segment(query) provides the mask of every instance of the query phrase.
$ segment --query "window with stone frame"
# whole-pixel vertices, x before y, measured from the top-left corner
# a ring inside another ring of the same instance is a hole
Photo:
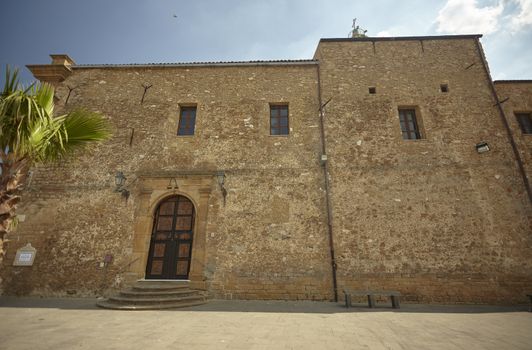
[[[289,135],[289,120],[288,105],[282,104],[277,105],[272,103],[270,106],[270,135]]]
[[[515,113],[515,115],[517,119],[523,134],[532,134],[532,113]]]
[[[402,134],[403,139],[407,140],[418,139],[422,139],[420,130],[419,123],[418,119],[416,115],[416,108],[399,108],[399,117]]]
[[[194,135],[195,128],[196,112],[196,106],[182,106],[180,109],[180,115],[177,134],[179,136],[190,136]]]

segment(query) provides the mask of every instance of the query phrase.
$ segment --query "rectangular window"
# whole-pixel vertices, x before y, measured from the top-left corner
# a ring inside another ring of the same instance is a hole
[[[523,134],[532,134],[532,114],[530,113],[515,113],[516,117],[518,121]]]
[[[418,122],[416,118],[416,113],[415,109],[399,109],[399,115],[400,123],[402,134],[403,139],[421,139]]]
[[[196,115],[196,107],[180,107],[180,115],[178,128],[177,135],[182,136],[194,135]]]
[[[289,135],[288,109],[288,105],[270,105],[270,135]]]

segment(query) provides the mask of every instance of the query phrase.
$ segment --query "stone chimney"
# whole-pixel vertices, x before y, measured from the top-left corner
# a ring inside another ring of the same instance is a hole
[[[42,82],[46,82],[56,86],[67,78],[71,74],[72,70],[71,66],[75,66],[75,61],[65,54],[51,54],[50,56],[52,60],[51,64],[45,65],[27,65],[26,67],[31,71],[35,78]]]
[[[52,59],[52,65],[62,65],[70,67],[70,66],[75,65],[75,64],[74,60],[67,55],[65,54],[51,54],[50,56]]]

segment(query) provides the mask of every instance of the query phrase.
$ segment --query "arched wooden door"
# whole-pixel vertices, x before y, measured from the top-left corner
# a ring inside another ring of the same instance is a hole
[[[195,212],[193,203],[186,197],[177,195],[166,199],[161,202],[157,208],[155,215],[150,245],[146,274],[146,279],[188,279],[188,276],[190,268]]]

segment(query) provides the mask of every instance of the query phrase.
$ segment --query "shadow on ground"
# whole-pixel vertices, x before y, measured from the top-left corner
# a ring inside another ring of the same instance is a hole
[[[236,300],[210,300],[207,304],[179,309],[163,310],[167,312],[191,311],[204,312],[252,312],[275,313],[321,313],[325,314],[338,313],[371,313],[378,312],[401,313],[462,313],[466,314],[483,313],[494,313],[525,312],[529,309],[527,305],[500,306],[496,305],[450,305],[428,304],[402,304],[400,309],[393,309],[390,304],[382,303],[371,309],[363,304],[358,304],[354,307],[347,309],[342,303],[303,301],[258,301]],[[97,298],[48,298],[26,297],[0,296],[0,308],[53,308],[71,310],[103,310],[96,306]],[[104,310],[110,312],[144,312],[142,311],[118,311]]]

